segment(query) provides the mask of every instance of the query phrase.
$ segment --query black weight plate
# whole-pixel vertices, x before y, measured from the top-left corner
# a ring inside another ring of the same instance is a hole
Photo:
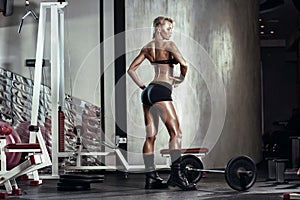
[[[257,175],[257,171],[256,166],[252,159],[246,156],[240,156],[230,160],[227,165],[225,171],[225,178],[229,186],[233,189],[239,191],[245,191],[251,188],[255,182],[256,180]],[[243,175],[239,174],[239,171],[247,171],[251,172],[251,175]]]
[[[85,183],[99,183],[103,182],[103,179],[79,179],[63,178],[58,179],[61,181],[59,182],[66,182],[70,183],[70,182]]]
[[[61,177],[59,178],[70,179],[104,179],[104,175],[96,174],[64,174],[59,176]]]
[[[195,183],[199,182],[202,177],[202,175],[203,173],[199,171],[188,170],[187,168],[198,169],[204,169],[203,164],[199,158],[195,156],[191,155],[184,155],[182,158],[181,165],[182,169],[185,169],[184,172],[189,183]]]

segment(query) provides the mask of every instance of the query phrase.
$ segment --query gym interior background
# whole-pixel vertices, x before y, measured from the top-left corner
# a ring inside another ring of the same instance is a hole
[[[69,0],[65,15],[65,54],[66,59],[65,78],[66,93],[90,103],[101,107],[102,127],[106,140],[114,142],[116,134],[128,142],[120,145],[126,150],[126,156],[130,164],[143,164],[141,152],[144,136],[143,116],[140,101],[140,91],[126,75],[127,66],[139,50],[152,36],[152,20],[159,15],[171,16],[175,21],[174,40],[189,64],[189,72],[185,83],[174,91],[174,102],[179,115],[183,133],[183,147],[209,147],[209,153],[204,159],[205,166],[209,168],[222,168],[232,156],[244,154],[250,156],[257,163],[263,160],[263,134],[272,128],[272,121],[290,118],[292,109],[298,107],[299,95],[298,45],[297,38],[288,52],[286,43],[281,42],[287,38],[275,38],[270,42],[268,36],[259,36],[259,7],[260,1],[240,0],[213,1],[209,0],[170,0],[166,1],[156,0],[106,0],[102,1],[94,0],[85,1]],[[24,1],[15,1],[13,16],[0,17],[0,67],[33,80],[34,69],[25,66],[25,60],[35,56],[37,29],[37,22],[30,18],[26,18],[21,33],[17,33],[20,18],[24,15]],[[159,155],[159,150],[168,146],[168,134],[164,127],[160,126],[156,148],[158,164],[164,161]],[[50,67],[44,67],[43,84],[50,85]],[[149,69],[149,73],[140,76],[150,81],[152,73],[149,63],[144,63],[142,68]],[[50,55],[49,33],[46,34],[45,59]],[[38,13],[40,0],[30,0],[31,7]],[[115,163],[115,158],[105,158],[107,163]]]

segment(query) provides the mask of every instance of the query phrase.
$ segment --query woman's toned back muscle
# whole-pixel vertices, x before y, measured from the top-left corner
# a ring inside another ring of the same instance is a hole
[[[167,50],[170,46],[170,42],[168,41],[150,41],[143,49],[146,58],[152,63],[154,63],[153,66],[154,67],[155,75],[153,81],[155,82],[160,81],[167,82],[172,85],[173,79],[170,79],[170,77],[173,77],[173,65],[171,64],[155,64],[155,61],[168,60],[172,59],[171,53]]]

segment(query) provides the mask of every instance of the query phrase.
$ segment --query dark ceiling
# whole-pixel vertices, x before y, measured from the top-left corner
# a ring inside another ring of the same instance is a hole
[[[260,10],[259,17],[262,21],[259,21],[259,34],[261,40],[286,40],[287,47],[291,40],[296,41],[295,37],[299,38],[299,29],[300,7],[300,0],[259,0],[260,4]],[[262,25],[265,27],[260,27]],[[273,31],[274,33],[270,32]],[[260,32],[265,32],[263,33]]]

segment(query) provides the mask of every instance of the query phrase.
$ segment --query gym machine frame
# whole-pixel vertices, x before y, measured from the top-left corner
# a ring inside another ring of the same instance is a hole
[[[58,118],[58,107],[64,108],[64,39],[64,13],[63,8],[69,4],[66,2],[40,2],[40,11],[38,29],[37,42],[35,64],[34,84],[33,91],[31,122],[31,127],[38,127],[37,121],[38,119],[39,102],[40,98],[41,85],[43,61],[46,23],[46,18],[47,10],[50,9],[51,20],[51,29],[50,33],[51,41],[51,89],[52,87],[51,96],[52,107],[51,116],[51,121],[52,141],[57,141],[59,133],[58,126],[59,119]],[[58,177],[58,157],[61,155],[58,155],[58,142],[52,142],[52,177]],[[36,139],[35,132],[30,131],[30,143],[34,143]],[[34,174],[34,179],[40,179],[37,170]],[[47,166],[51,163],[50,161]]]
[[[51,116],[52,124],[51,122],[52,138],[52,155],[52,173],[50,177],[46,175],[42,175],[43,178],[59,178],[59,158],[72,157],[76,157],[76,166],[67,166],[66,170],[90,170],[113,169],[118,169],[117,166],[82,166],[81,159],[82,156],[106,156],[114,154],[120,159],[125,171],[138,170],[142,170],[144,165],[129,165],[118,146],[110,145],[105,143],[103,144],[113,150],[110,152],[82,152],[80,147],[77,152],[59,152],[59,128],[58,108],[61,107],[61,111],[64,111],[64,99],[65,95],[64,86],[64,13],[63,9],[69,4],[66,2],[42,2],[40,5],[40,12],[37,43],[36,53],[35,72],[34,82],[32,118],[31,125],[37,126],[37,120],[39,104],[39,98],[42,73],[42,66],[44,50],[45,32],[46,18],[47,10],[50,9],[51,19],[51,61],[51,103],[52,109]],[[34,142],[34,136],[30,137],[30,142]],[[166,167],[166,165],[162,165],[161,167]]]
[[[42,2],[40,6],[40,16],[38,28],[36,55],[35,72],[32,102],[31,123],[29,130],[30,131],[29,144],[22,143],[11,145],[6,145],[5,137],[1,132],[1,179],[0,184],[4,184],[7,192],[1,193],[4,197],[15,192],[19,195],[21,193],[14,178],[27,174],[31,178],[33,178],[32,185],[38,185],[43,183],[38,173],[38,170],[51,165],[52,163],[46,147],[45,143],[38,125],[38,114],[40,98],[42,71],[42,67],[44,48],[44,44],[46,20],[46,13],[47,9],[51,8],[51,62],[52,66],[51,71],[51,87],[55,90],[51,93],[52,105],[52,136],[54,141],[58,141],[58,108],[57,104],[63,106],[64,86],[64,73],[63,30],[64,22],[63,24],[64,15],[62,10],[68,3],[50,2]],[[29,153],[28,159],[10,170],[6,170],[6,157],[5,152],[25,152]],[[52,166],[52,174],[58,174],[58,157],[54,155],[58,149],[58,144],[53,142],[52,151],[52,158],[54,162]]]

